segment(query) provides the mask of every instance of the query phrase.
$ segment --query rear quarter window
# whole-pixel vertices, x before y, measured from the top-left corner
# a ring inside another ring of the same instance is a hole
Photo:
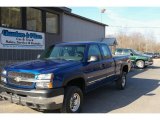
[[[101,45],[102,52],[103,54],[103,58],[106,59],[111,58],[111,55],[110,50],[107,45]]]

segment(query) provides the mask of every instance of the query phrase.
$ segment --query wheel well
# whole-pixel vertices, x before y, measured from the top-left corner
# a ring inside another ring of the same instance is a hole
[[[123,71],[128,73],[128,66],[127,65],[123,66],[122,72]]]
[[[78,79],[74,79],[68,82],[66,86],[78,86],[84,93],[85,89],[85,80],[82,78],[76,78]]]
[[[137,59],[136,62],[140,60],[145,62],[145,61],[141,59]]]

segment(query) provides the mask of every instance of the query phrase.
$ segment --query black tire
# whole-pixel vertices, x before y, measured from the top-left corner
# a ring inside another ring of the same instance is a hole
[[[82,91],[79,87],[75,86],[68,86],[65,90],[64,98],[63,105],[60,111],[63,113],[79,113],[81,110],[83,102],[83,92]],[[71,106],[70,108],[70,103],[71,99],[74,94],[78,94],[80,97],[80,104],[77,110],[76,111],[72,111]]]
[[[116,85],[117,89],[122,90],[124,90],[126,86],[127,77],[126,76],[127,73],[123,71],[121,77],[117,80],[116,81]]]
[[[145,67],[145,62],[142,60],[137,60],[136,63],[136,67],[142,69]],[[141,65],[138,65],[139,64]]]

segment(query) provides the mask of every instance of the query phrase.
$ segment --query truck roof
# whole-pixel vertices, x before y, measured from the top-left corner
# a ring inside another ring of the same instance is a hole
[[[63,45],[69,45],[74,44],[72,45],[77,44],[75,45],[80,44],[106,44],[102,42],[92,41],[79,41],[77,42],[66,42],[58,43],[56,44]]]

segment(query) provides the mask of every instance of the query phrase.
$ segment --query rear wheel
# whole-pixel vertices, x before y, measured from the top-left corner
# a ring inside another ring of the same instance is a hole
[[[123,90],[124,88],[125,90],[126,84],[126,75],[127,73],[123,71],[121,77],[116,81],[116,85],[117,89]]]
[[[141,69],[143,69],[145,66],[145,62],[143,60],[140,60],[136,61],[136,66]]]
[[[71,86],[67,87],[65,91],[66,91],[65,93],[63,105],[61,109],[61,112],[66,113],[79,113],[82,107],[83,99],[83,95],[82,91],[79,87],[75,86]]]

